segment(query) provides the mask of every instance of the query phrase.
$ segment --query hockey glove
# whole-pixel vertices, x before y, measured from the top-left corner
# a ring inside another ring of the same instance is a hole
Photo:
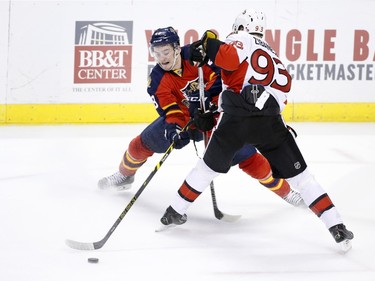
[[[174,147],[177,149],[180,149],[187,145],[190,141],[189,133],[185,131],[181,131],[182,129],[179,125],[170,123],[167,123],[165,129],[165,137],[170,143],[174,143]]]
[[[194,114],[194,123],[195,125],[199,130],[204,132],[212,130],[212,129],[215,125],[216,121],[214,115],[214,113],[210,110],[204,112],[200,109],[196,109],[195,113]]]
[[[189,95],[188,96],[189,104],[189,113],[192,118],[194,117],[195,112],[197,108],[201,107],[200,94],[198,90],[187,94]],[[205,108],[209,108],[211,99],[210,97],[210,93],[206,91],[204,91],[204,96]]]
[[[202,46],[202,42],[199,40],[197,41],[192,43],[189,48],[190,53],[189,56],[189,61],[190,65],[195,66],[201,67],[208,62],[208,58],[203,50]]]
[[[207,48],[206,50],[207,44],[207,40],[210,39],[218,39],[218,35],[213,31],[212,30],[209,30],[205,31],[205,32],[200,40],[202,43],[202,47],[205,54],[207,50]]]
[[[218,37],[216,33],[210,30],[206,30],[201,39],[191,44],[189,49],[190,51],[189,59],[189,63],[193,66],[196,66],[201,67],[208,62],[209,59],[206,53],[207,40],[210,39],[217,39]]]

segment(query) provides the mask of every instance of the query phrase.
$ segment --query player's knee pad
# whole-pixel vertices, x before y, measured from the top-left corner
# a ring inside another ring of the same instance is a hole
[[[219,173],[214,171],[210,168],[207,165],[203,160],[204,159],[200,159],[197,164],[191,171],[186,178],[186,180],[187,184],[199,192],[203,192],[204,189],[208,186],[213,179],[219,175]]]
[[[289,183],[291,185],[296,189],[300,190],[301,191],[305,186],[309,185],[309,182],[313,180],[313,175],[309,172],[310,171],[306,168],[303,172],[293,177],[286,179]]]
[[[245,173],[256,179],[261,180],[259,179],[264,179],[270,175],[271,173],[271,168],[269,163],[265,157],[259,153],[255,153],[254,155],[239,163],[239,168],[243,170]]]
[[[154,154],[154,152],[152,151],[143,144],[142,140],[141,135],[139,135],[133,139],[130,143],[128,148],[128,152],[133,159],[142,160],[146,159]]]
[[[319,217],[325,217],[323,220],[327,227],[337,224],[337,221],[340,221],[340,217],[334,207],[335,207],[331,200],[329,196],[317,181],[316,181],[314,176],[306,169],[305,171],[298,175],[287,180],[294,187],[300,190],[301,197],[302,197],[305,203],[311,210],[314,213]]]
[[[295,189],[299,191],[307,206],[308,206],[316,200],[321,196],[326,193],[319,183],[317,182],[315,178],[310,172],[308,168],[306,168],[303,172],[291,178],[286,179],[291,186]]]
[[[138,136],[132,140],[129,145],[128,149],[124,154],[121,162],[119,166],[119,169],[122,174],[127,175],[131,175],[135,174],[137,170],[141,167],[154,152],[153,152],[143,145],[141,138],[141,136]]]

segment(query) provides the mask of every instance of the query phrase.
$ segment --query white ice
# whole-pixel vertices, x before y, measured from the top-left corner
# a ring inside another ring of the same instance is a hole
[[[242,215],[241,219],[232,223],[220,221],[214,217],[208,188],[188,211],[188,223],[161,233],[154,232],[159,226],[159,220],[185,177],[198,159],[193,144],[182,150],[174,150],[116,229],[103,248],[93,251],[80,251],[69,248],[64,243],[66,238],[90,243],[102,239],[163,155],[155,154],[138,172],[132,189],[124,192],[102,191],[97,188],[97,180],[116,171],[128,142],[145,128],[145,124],[120,125],[0,126],[0,280],[8,281],[125,280],[202,280],[207,281],[268,280],[375,281],[375,188],[373,174],[375,170],[375,123],[292,123],[298,134],[298,143],[312,171],[334,201],[348,228],[354,232],[353,249],[345,255],[341,254],[336,244],[322,222],[308,210],[293,208],[236,168],[214,180],[219,208],[225,213]],[[99,257],[98,265],[86,262],[89,257]],[[199,142],[197,147],[199,157],[204,150]]]

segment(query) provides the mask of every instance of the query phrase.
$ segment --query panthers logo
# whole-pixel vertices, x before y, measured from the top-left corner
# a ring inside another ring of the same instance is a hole
[[[185,99],[182,100],[182,102],[185,106],[189,107],[191,102],[198,102],[200,101],[199,92],[199,87],[198,78],[194,79],[196,80],[191,81],[190,80],[182,90],[181,88],[181,91]]]

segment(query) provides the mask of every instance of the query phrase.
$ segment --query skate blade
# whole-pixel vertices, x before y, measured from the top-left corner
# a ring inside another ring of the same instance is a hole
[[[133,184],[128,184],[130,185],[120,186],[102,186],[98,185],[98,188],[101,190],[106,190],[118,192],[125,191],[131,189],[132,185]]]
[[[131,189],[132,185],[133,184],[131,184],[123,186],[115,187],[115,190],[121,192],[121,191],[125,191]]]
[[[340,247],[342,252],[345,253],[349,251],[352,247],[351,240],[347,239],[339,243]]]
[[[162,232],[168,230],[177,226],[178,225],[172,224],[168,225],[160,224],[158,228],[155,229],[155,232]]]

